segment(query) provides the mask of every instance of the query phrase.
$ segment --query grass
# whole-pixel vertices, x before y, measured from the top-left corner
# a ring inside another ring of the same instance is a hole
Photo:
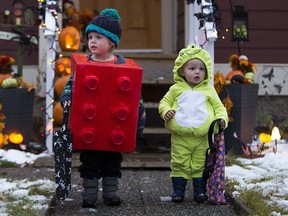
[[[243,167],[243,164],[236,159],[240,157],[234,154],[230,151],[226,154],[228,155],[225,155],[225,160],[226,166],[239,165],[237,166]]]
[[[28,200],[24,198],[24,199],[20,200],[22,201],[10,203],[6,205],[6,212],[7,212],[9,216],[37,216],[39,215],[39,211],[38,210],[33,208],[33,204]]]
[[[236,189],[240,193],[239,198],[255,213],[252,215],[257,215],[261,216],[270,215],[274,212],[278,212],[282,215],[286,215],[288,214],[287,210],[286,212],[282,207],[277,206],[275,202],[271,201],[270,196],[272,194],[265,196],[259,191],[255,190],[242,190]],[[225,158],[226,160],[226,166],[228,166],[237,165],[245,168],[245,166],[239,162],[238,157],[230,153],[231,154],[228,153]],[[225,186],[231,191],[235,191],[235,186],[239,186],[239,182],[238,182],[234,180],[229,180],[229,178],[226,178]],[[262,182],[263,182],[271,180],[271,178],[264,177],[261,179],[253,183]],[[284,200],[288,200],[288,196],[284,198],[286,199]]]
[[[287,215],[287,212],[284,212],[284,210],[276,205],[276,204],[271,205],[270,203],[269,205],[266,203],[271,202],[269,196],[263,196],[260,192],[252,190],[248,190],[246,191],[242,191],[240,195],[240,199],[241,199],[254,211],[255,215],[271,215],[271,213],[275,211],[276,212]]]
[[[0,159],[0,167],[4,168],[15,167],[19,167],[19,165],[15,163],[6,161],[1,161]]]
[[[32,183],[29,187],[23,187],[25,188],[17,187],[16,190],[22,189],[27,190],[28,190],[28,195],[23,197],[24,196],[19,196],[19,197],[12,195],[14,190],[10,189],[10,190],[6,192],[2,192],[0,195],[0,200],[2,200],[4,204],[2,208],[5,208],[5,213],[10,216],[38,216],[42,210],[44,205],[48,204],[48,201],[33,201],[32,199],[28,199],[34,196],[45,196],[47,200],[48,199],[54,194],[54,187],[48,187],[46,186],[44,181],[44,183],[38,183],[40,184],[36,183],[36,181],[34,185],[33,182],[29,181],[29,183]],[[41,206],[40,210],[39,206]]]

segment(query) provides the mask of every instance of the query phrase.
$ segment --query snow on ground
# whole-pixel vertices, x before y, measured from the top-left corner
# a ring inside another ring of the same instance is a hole
[[[288,211],[288,199],[287,201],[288,193],[288,142],[284,140],[279,140],[277,143],[277,152],[275,152],[275,142],[273,141],[269,143],[264,144],[270,148],[262,152],[262,157],[251,159],[240,158],[236,159],[244,166],[233,165],[225,168],[225,174],[227,179],[236,181],[240,184],[235,186],[235,190],[233,193],[234,196],[238,196],[241,191],[250,190],[255,190],[262,193],[264,195],[270,195],[271,204],[275,204],[281,207],[286,211]],[[251,146],[259,144],[259,141],[255,141]],[[273,215],[281,215],[276,213]]]
[[[40,211],[48,208],[48,203],[51,199],[51,195],[56,189],[55,182],[45,179],[40,179],[36,181],[31,181],[27,179],[11,181],[11,180],[4,178],[0,178],[0,216],[8,216],[9,214],[6,208],[6,204],[12,204],[23,203],[23,209],[27,208],[31,208],[35,210]],[[12,149],[6,151],[0,148],[0,160],[3,161],[13,162],[17,164],[21,167],[29,165],[34,163],[37,158],[42,157],[47,157],[50,155],[43,153],[37,155],[30,153]],[[37,190],[49,192],[45,197],[44,195],[30,194],[32,189],[37,187]]]
[[[29,164],[33,164],[36,159],[42,157],[49,157],[49,154],[45,153],[46,152],[37,155],[27,152],[17,150],[13,149],[6,150],[0,149],[0,160],[2,161],[6,161],[15,163],[21,166],[25,166]]]
[[[262,152],[262,156],[252,159],[238,158],[239,162],[241,162],[242,166],[234,165],[226,167],[225,172],[226,178],[237,181],[240,184],[235,187],[235,191],[233,191],[233,196],[238,196],[241,191],[248,190],[256,190],[262,193],[263,195],[270,194],[272,204],[274,203],[288,211],[288,203],[287,199],[288,195],[288,142],[284,140],[279,140],[277,143],[277,152],[275,152],[275,142],[264,144],[270,148]],[[52,190],[55,190],[55,183],[48,180],[40,180],[32,182],[26,179],[11,182],[6,179],[0,179],[0,196],[7,195],[17,198],[26,197],[33,203],[33,208],[45,208],[45,205],[47,197],[37,196],[27,196],[29,192],[29,188],[39,184]],[[33,164],[36,159],[40,157],[46,157],[50,156],[46,153],[36,155],[31,153],[11,149],[7,151],[0,149],[0,160],[13,162],[21,166],[25,166],[28,164]],[[0,216],[5,215],[5,204],[3,199],[0,199]],[[254,141],[251,145],[253,150],[257,149],[257,145],[259,148],[259,141]],[[280,215],[282,214],[276,213],[274,215]]]

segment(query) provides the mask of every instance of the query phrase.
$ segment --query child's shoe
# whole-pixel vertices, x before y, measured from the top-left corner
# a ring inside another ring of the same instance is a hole
[[[206,190],[207,192],[206,188],[207,180],[203,178],[193,178],[193,183],[194,193],[193,197],[194,195],[194,200],[198,203],[202,203],[206,201],[208,199],[206,195]]]
[[[172,195],[172,202],[182,202],[184,201],[185,193],[187,182],[187,180],[181,177],[172,177],[172,184],[174,191]]]
[[[194,200],[198,203],[202,203],[206,201],[207,201],[208,198],[207,197],[204,193],[202,193],[200,194],[195,197],[194,196]]]
[[[102,195],[105,204],[109,206],[117,206],[121,204],[121,201],[119,197],[116,192],[117,192],[118,188],[118,183],[119,185],[118,178],[119,177],[105,177],[102,179],[103,193],[103,197]]]
[[[82,203],[82,207],[85,208],[92,208],[96,206],[96,203],[98,195],[98,179],[96,178],[91,179],[85,178],[83,180],[83,184],[84,190],[81,195],[82,195],[83,200]]]

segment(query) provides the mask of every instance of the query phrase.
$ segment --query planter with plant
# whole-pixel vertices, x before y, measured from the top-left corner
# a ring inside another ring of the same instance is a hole
[[[36,86],[25,82],[22,76],[17,76],[17,74],[13,74],[12,66],[15,62],[14,58],[7,56],[0,56],[0,117],[1,115],[0,122],[0,149],[8,146],[14,148],[21,144],[25,146],[29,143],[32,128],[33,114],[33,110],[35,90]],[[15,142],[15,135],[17,132],[18,136],[17,142]]]
[[[214,82],[214,86],[227,110],[230,121],[228,127],[225,131],[226,152],[231,151],[237,154],[241,154],[243,151],[243,147],[252,142],[252,139],[254,132],[255,119],[257,106],[258,90],[259,86],[254,82],[254,74],[257,69],[255,65],[250,62],[246,56],[239,56],[235,54],[230,56],[229,62],[232,69],[225,78],[219,71],[215,73]]]

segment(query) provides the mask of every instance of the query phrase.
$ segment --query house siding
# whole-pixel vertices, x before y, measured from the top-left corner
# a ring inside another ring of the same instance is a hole
[[[14,19],[13,10],[14,12],[13,4],[12,6],[13,1],[4,0],[0,1],[0,9],[1,7],[0,15],[1,13],[0,20],[0,31],[14,33],[11,28],[15,28],[18,30],[23,32],[26,36],[30,37],[31,36],[35,36],[38,40],[39,32],[39,27],[35,24],[34,26],[28,25],[23,25],[17,26],[13,24],[4,24],[4,22],[3,15],[5,10],[9,10],[11,13],[11,18]],[[31,44],[27,44],[23,45],[24,49],[24,51],[18,54],[22,55],[23,59],[23,64],[26,65],[38,65],[38,44],[37,44],[29,43]],[[15,41],[9,40],[4,40],[0,39],[0,55],[6,55],[15,58],[17,65],[17,50],[19,46],[19,43]],[[36,0],[27,0],[23,1],[24,5],[24,9],[27,7],[32,7],[33,5],[35,10],[38,5],[38,1]],[[39,16],[35,13],[35,17]]]
[[[239,1],[234,1],[236,5],[243,5],[248,13],[249,33],[249,42],[239,42],[241,54],[247,55],[252,62],[259,63],[263,63],[284,64],[288,62],[287,55],[288,57],[288,43],[286,42],[288,35],[288,27],[287,23],[288,15],[288,0],[277,0],[273,1],[267,0]],[[215,63],[224,63],[228,62],[229,56],[234,53],[239,54],[236,41],[232,41],[232,34],[231,30],[232,22],[232,14],[230,4],[230,0],[217,0],[216,2],[219,8],[221,15],[221,27],[221,33],[219,34],[219,38],[215,43]],[[224,28],[229,28],[230,31],[226,33]],[[221,37],[223,35],[226,37],[224,41]]]

